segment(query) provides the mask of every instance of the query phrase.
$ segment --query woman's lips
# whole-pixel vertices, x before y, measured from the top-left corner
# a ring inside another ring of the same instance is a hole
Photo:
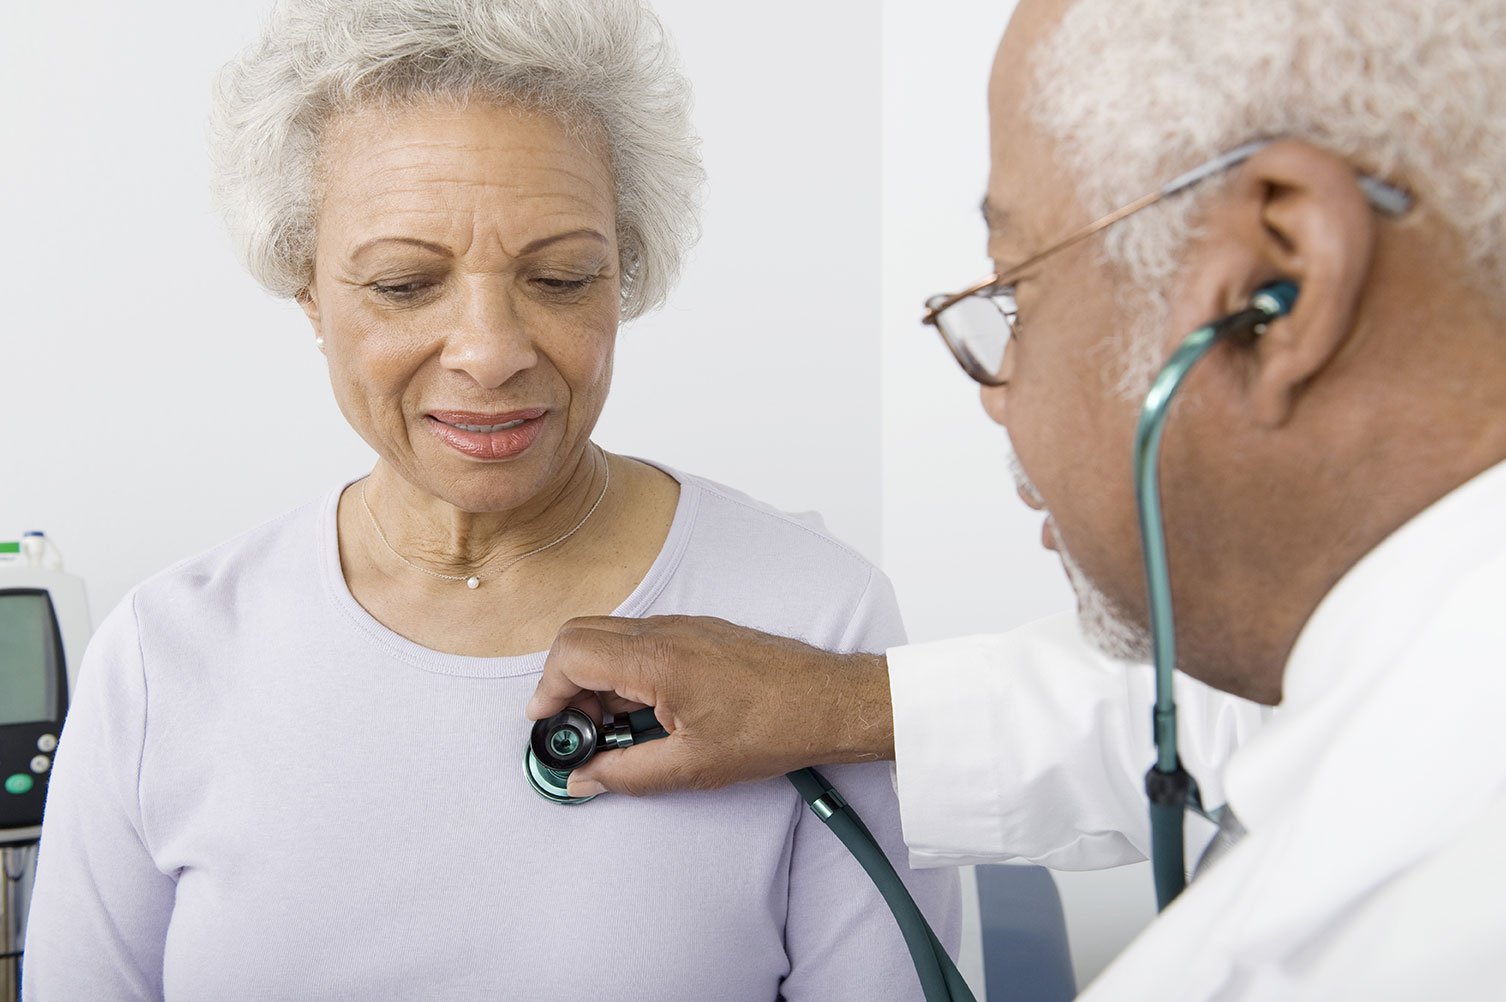
[[[503,413],[489,413],[446,411],[431,412],[425,416],[430,429],[441,442],[468,457],[483,460],[501,460],[515,457],[528,449],[539,433],[547,412],[543,408]]]
[[[1054,551],[1058,550],[1053,521],[1049,517],[1043,521],[1041,533],[1041,543],[1044,548]]]

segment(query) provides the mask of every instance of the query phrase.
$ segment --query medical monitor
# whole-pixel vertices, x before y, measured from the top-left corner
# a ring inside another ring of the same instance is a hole
[[[37,837],[54,754],[61,736],[77,665],[88,637],[89,622],[82,580],[55,569],[0,564],[0,845],[26,842]]]
[[[62,677],[64,662],[61,637],[50,597],[42,590],[0,591],[0,695],[0,726],[49,721],[59,717],[59,699],[65,683]]]

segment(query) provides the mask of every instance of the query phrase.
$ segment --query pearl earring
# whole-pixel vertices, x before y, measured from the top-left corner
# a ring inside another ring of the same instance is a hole
[[[324,336],[320,335],[315,338],[315,347],[323,352],[325,345],[325,341]]]

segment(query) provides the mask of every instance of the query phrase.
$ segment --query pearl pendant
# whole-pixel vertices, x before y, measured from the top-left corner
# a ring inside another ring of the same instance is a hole
[[[468,588],[473,590],[479,587],[480,582],[478,576],[472,576],[467,578],[465,583]]]

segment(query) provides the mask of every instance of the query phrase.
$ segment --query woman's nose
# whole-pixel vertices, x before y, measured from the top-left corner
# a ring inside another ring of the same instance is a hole
[[[518,373],[535,365],[538,355],[526,322],[518,309],[515,297],[507,290],[488,283],[479,283],[467,291],[465,304],[453,329],[447,334],[441,360],[446,367],[466,373],[483,389],[492,389],[502,385]]]

